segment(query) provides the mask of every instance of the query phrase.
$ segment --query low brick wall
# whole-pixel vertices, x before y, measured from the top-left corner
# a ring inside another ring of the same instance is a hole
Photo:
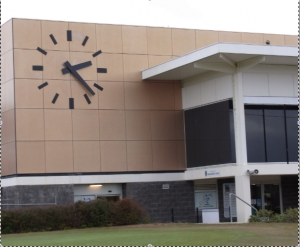
[[[196,222],[196,217],[194,197],[194,181],[180,181],[175,182],[161,182],[139,183],[128,183],[123,185],[123,197],[130,197],[134,199],[141,205],[148,210],[150,217],[152,222],[172,222],[172,217],[171,210],[173,207],[174,217],[174,222]],[[162,184],[169,184],[169,189],[162,189]],[[201,216],[201,212],[199,212],[200,222],[202,222]]]
[[[1,188],[2,196],[1,194],[2,206],[3,209],[11,209],[23,207],[26,207],[26,205],[17,205],[20,204],[29,204],[50,203],[54,203],[56,198],[57,204],[63,204],[70,203],[74,202],[74,192],[73,185],[36,185],[34,186],[14,186]],[[16,204],[15,205],[6,206],[2,204]]]

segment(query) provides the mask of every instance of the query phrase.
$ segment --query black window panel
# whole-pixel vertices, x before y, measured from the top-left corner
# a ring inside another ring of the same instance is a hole
[[[232,145],[232,140],[234,140],[234,129],[231,125],[233,122],[230,117],[230,109],[232,109],[232,102],[230,105],[230,100],[218,103],[185,111],[185,127],[187,154],[187,167],[191,167],[211,165],[218,164],[231,163],[235,162],[235,157],[231,156],[236,153],[232,149],[234,146],[234,142]]]
[[[284,110],[276,110],[274,109],[270,110],[266,109],[265,111],[264,109],[265,115],[265,128],[266,144],[267,158],[267,162],[287,162],[286,149],[285,129]]]
[[[196,147],[195,142],[197,141],[191,140],[186,140],[186,152],[187,162],[187,166],[188,168],[195,167],[197,166],[197,162],[195,156],[195,145]]]
[[[212,140],[206,140],[204,141],[196,141],[195,144],[195,155],[196,165],[198,166],[202,166],[218,164],[218,146],[216,141]]]
[[[298,127],[297,122],[298,116],[298,111],[296,110],[286,110],[286,119],[287,135],[288,149],[288,153],[289,161],[292,162],[297,162],[298,160]]]
[[[190,111],[186,111],[184,112],[185,122],[185,129],[189,131],[186,131],[185,136],[186,134],[186,139],[187,141],[192,140],[196,139],[195,138],[194,131],[194,111],[192,110],[188,110]]]
[[[248,162],[266,162],[265,153],[264,131],[263,118],[263,110],[261,109],[245,109],[245,116],[246,132],[247,148],[247,152]]]
[[[298,116],[298,109],[287,109],[286,112],[286,117],[289,118],[296,118],[297,120]],[[298,121],[294,122],[297,123],[297,122]]]
[[[232,108],[233,107],[231,107],[229,111],[230,127],[230,131],[231,147],[231,159],[232,163],[236,163],[236,159],[235,144],[234,127],[234,114]],[[230,101],[231,105],[232,105],[232,101]]]

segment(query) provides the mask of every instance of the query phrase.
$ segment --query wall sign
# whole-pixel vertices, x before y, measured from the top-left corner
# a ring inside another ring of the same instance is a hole
[[[77,195],[75,196],[74,197],[74,202],[81,201],[82,201],[86,202],[91,201],[96,199],[95,195]]]
[[[220,174],[219,170],[205,170],[205,177],[221,176],[220,175]]]
[[[223,190],[224,208],[224,217],[228,218],[230,217],[229,206],[230,206],[229,199],[229,193],[236,193],[235,190],[235,183],[224,183],[223,186]],[[231,209],[232,217],[237,217],[236,206],[236,197],[232,195],[231,198]]]
[[[199,192],[195,192],[195,207],[199,209],[217,209],[218,207],[218,198],[217,191],[203,191]]]
[[[169,189],[169,184],[163,184],[162,187],[162,189]]]

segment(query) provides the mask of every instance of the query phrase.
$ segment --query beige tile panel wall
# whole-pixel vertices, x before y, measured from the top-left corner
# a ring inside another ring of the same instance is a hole
[[[21,141],[17,143],[17,149],[18,173],[55,173],[92,172],[104,172],[127,171],[148,171],[171,170],[185,170],[185,152],[184,141],[72,141],[39,141],[25,142]],[[3,145],[4,154],[3,155],[3,161],[2,174],[6,175],[15,173],[16,166],[15,157],[15,142]]]
[[[17,171],[16,166],[16,143],[14,142],[10,142],[12,143],[2,144],[1,149],[1,176],[16,174]]]
[[[5,99],[4,97],[5,103],[5,110],[8,111],[15,108],[15,95],[14,80],[11,80],[7,82],[6,81],[4,90],[5,88],[4,94],[5,92]]]
[[[11,50],[5,53],[6,54],[1,55],[2,59],[3,66],[1,68],[1,83],[5,83],[10,80],[14,78],[14,74],[13,61],[14,61],[13,54],[13,50]]]
[[[15,142],[16,138],[15,116],[15,110],[13,109],[2,113],[1,118],[3,124],[1,127],[1,143],[4,144]]]
[[[36,173],[120,171],[140,171],[185,169],[184,131],[183,124],[181,84],[175,81],[153,82],[142,81],[141,71],[210,44],[218,42],[227,42],[264,43],[267,38],[274,44],[298,45],[294,36],[224,32],[201,30],[114,25],[15,19],[2,28],[8,38],[11,32],[15,48],[12,52],[9,38],[3,41],[3,63],[5,64],[2,76],[2,96],[4,101],[2,110],[5,121],[12,121],[14,117],[13,111],[8,111],[15,107],[16,129],[16,137],[12,129],[6,129],[3,138],[9,146],[16,138],[18,150],[18,173]],[[87,92],[72,75],[60,73],[65,61],[75,64],[91,60],[93,65],[78,72],[91,87],[96,83],[103,87],[104,91],[95,90],[96,96],[90,96],[91,104],[88,105],[83,96]],[[75,98],[75,110],[69,110],[68,98]],[[4,165],[5,174],[17,172],[9,165]],[[44,71],[32,71],[32,65],[44,65]],[[67,41],[66,30],[72,30],[72,42]],[[96,73],[96,68],[107,68],[108,74]],[[48,51],[46,56],[37,51],[38,46]],[[49,85],[40,90],[36,87],[47,81]],[[103,53],[94,58],[91,54],[101,49]],[[55,104],[50,103],[57,92],[59,97]],[[52,33],[57,41],[55,46],[50,38]],[[82,46],[85,35],[89,37],[86,45]],[[11,159],[5,164],[15,164],[16,160]],[[6,145],[4,157],[9,151]],[[13,26],[13,31],[8,27]]]
[[[1,46],[2,44],[1,51],[1,55],[4,54],[9,51],[13,48],[13,43],[12,36],[13,38],[12,31],[12,19],[8,21],[1,26]]]
[[[14,111],[16,111],[16,137],[17,141],[52,141],[90,140],[105,140],[109,141],[126,140],[184,140],[183,129],[183,111],[140,111],[136,110],[132,111],[128,110],[73,110],[65,109],[61,110],[53,109],[16,109],[3,113],[3,120],[6,124],[3,125],[3,143],[11,142],[15,139],[14,118]]]
[[[45,142],[43,141],[36,141],[34,142],[17,142],[17,165],[18,173],[45,173],[46,171],[45,146]]]
[[[2,92],[3,100],[2,112],[9,110],[14,108],[14,101],[16,104],[16,108],[19,109],[69,109],[69,98],[72,97],[75,99],[75,109],[106,109],[149,110],[182,110],[182,104],[181,87],[180,82],[157,82],[153,83],[145,82],[124,82],[116,81],[112,82],[104,81],[86,81],[89,86],[97,93],[92,97],[78,81],[39,79],[15,79],[15,85],[13,80],[3,84]],[[104,87],[104,91],[100,91],[92,86],[96,83]],[[89,96],[91,104],[87,104],[86,100],[83,96],[86,92]],[[38,86],[47,81],[49,85],[39,90]],[[54,105],[52,101],[57,92],[59,95]]]
[[[285,45],[292,46],[298,46],[298,36],[294,35],[286,35],[284,36],[285,38]]]

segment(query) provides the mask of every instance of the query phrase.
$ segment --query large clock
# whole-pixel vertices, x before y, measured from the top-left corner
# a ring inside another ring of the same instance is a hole
[[[91,97],[95,95],[94,89],[98,90],[103,91],[102,87],[96,83],[93,84],[94,88],[92,89],[80,75],[78,71],[88,67],[92,65],[92,61],[88,61],[78,64],[70,65],[72,64],[68,61],[61,61],[64,66],[65,67],[61,69],[61,73],[64,74],[70,73],[71,74],[76,78],[77,82],[81,84],[84,88],[85,92],[82,93],[82,97],[84,97],[87,103],[87,104],[91,104],[91,101],[89,97]],[[67,29],[66,42],[71,42],[72,40],[72,31]],[[43,66],[39,65],[34,65],[33,64],[32,69],[36,71],[43,71]],[[69,98],[69,107],[70,109],[74,109],[75,99],[73,98]],[[54,34],[49,34],[49,39],[51,39],[53,43],[54,46],[58,43],[53,35]],[[97,68],[97,73],[107,73],[107,69],[105,68]],[[37,47],[37,51],[42,53],[42,54],[46,56],[48,52],[39,47]],[[53,97],[52,104],[55,104],[59,97],[59,95],[57,92]],[[48,82],[45,82],[38,86],[39,90],[49,85]],[[86,35],[82,42],[82,46],[85,46],[88,41],[89,37],[87,36]],[[100,50],[91,55],[95,57],[101,54],[103,52]]]

